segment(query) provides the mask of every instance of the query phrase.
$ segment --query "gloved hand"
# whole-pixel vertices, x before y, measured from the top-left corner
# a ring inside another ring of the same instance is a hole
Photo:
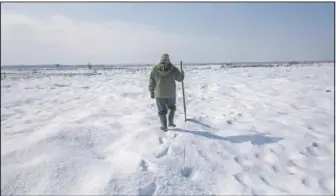
[[[184,79],[184,71],[182,70],[181,69],[180,74],[183,81]]]
[[[154,92],[151,92],[151,95],[150,95],[153,100],[155,97]]]

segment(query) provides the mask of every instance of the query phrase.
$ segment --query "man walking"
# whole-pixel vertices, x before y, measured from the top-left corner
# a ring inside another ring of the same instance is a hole
[[[184,78],[184,74],[183,70],[179,71],[176,67],[172,65],[168,54],[163,54],[160,61],[158,65],[154,66],[150,74],[149,83],[149,89],[151,97],[153,100],[155,97],[158,110],[158,114],[161,122],[161,130],[166,131],[168,130],[167,125],[167,114],[169,108],[168,122],[169,126],[173,127],[177,126],[174,123],[174,117],[176,109],[176,87],[175,80],[181,82]]]

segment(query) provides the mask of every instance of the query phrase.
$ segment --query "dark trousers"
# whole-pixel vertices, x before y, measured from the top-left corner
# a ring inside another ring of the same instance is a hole
[[[169,123],[173,123],[175,111],[176,111],[176,97],[172,98],[156,98],[156,102],[158,110],[158,114],[160,118],[161,122],[163,126],[166,126],[166,116],[168,112],[168,108],[169,110],[169,115],[168,117]]]

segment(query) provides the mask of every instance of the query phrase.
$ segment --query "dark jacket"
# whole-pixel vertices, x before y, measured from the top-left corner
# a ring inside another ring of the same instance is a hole
[[[184,78],[184,74],[182,71],[182,73],[174,66],[170,63],[164,64],[165,63],[161,63],[155,66],[154,66],[150,74],[149,83],[149,90],[152,94],[154,92],[156,98],[169,98],[176,97],[176,86],[175,81],[181,82]]]

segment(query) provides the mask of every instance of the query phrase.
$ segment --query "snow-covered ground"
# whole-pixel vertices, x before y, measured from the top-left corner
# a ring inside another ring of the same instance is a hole
[[[282,195],[330,195],[334,194],[334,69],[332,63],[324,66],[300,67],[250,68],[200,70],[187,70],[185,84],[188,122],[184,123],[183,109],[180,84],[178,84],[178,110],[176,118],[177,128],[166,133],[160,131],[155,101],[149,98],[148,83],[149,70],[136,72],[110,71],[100,75],[76,75],[71,77],[59,75],[43,77],[30,77],[11,79],[10,75],[1,81],[1,194],[68,195],[74,194],[105,195],[196,195],[214,194],[221,195],[267,195],[271,194]]]

